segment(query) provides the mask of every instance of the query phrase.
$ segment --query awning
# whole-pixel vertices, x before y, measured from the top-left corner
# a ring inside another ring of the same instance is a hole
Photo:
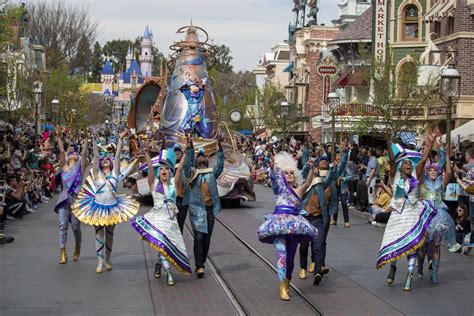
[[[448,16],[453,16],[455,8],[456,8],[456,0],[440,0],[425,14],[424,19],[425,21],[429,22],[438,21],[442,18]]]
[[[474,120],[472,120],[468,122],[451,131],[451,140],[453,143],[457,142],[458,136],[459,134],[460,140],[461,142],[465,140],[470,140],[468,141],[474,142]],[[444,142],[446,138],[446,134],[441,137],[442,142],[443,140]]]
[[[366,70],[360,69],[356,69],[354,70],[347,70],[342,73],[336,81],[336,86],[340,88],[351,87],[364,86],[368,85],[369,78],[368,73]]]
[[[292,62],[288,64],[283,70],[283,72],[291,72],[294,68],[294,63]]]

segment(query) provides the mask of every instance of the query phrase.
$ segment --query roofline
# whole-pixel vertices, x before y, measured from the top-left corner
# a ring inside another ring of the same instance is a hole
[[[339,40],[334,40],[330,43],[333,44],[338,44],[361,43],[371,43],[372,41],[372,39],[341,39]]]

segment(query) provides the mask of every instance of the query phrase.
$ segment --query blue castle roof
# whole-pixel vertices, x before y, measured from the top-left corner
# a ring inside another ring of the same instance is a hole
[[[105,63],[101,72],[102,75],[114,75],[114,71],[112,65],[108,59],[107,59]]]
[[[144,82],[142,73],[140,67],[138,63],[134,58],[131,62],[130,66],[126,73],[124,75],[124,83],[131,83],[131,77],[134,72],[138,76],[138,80],[137,80],[140,84]]]
[[[149,28],[147,24],[144,32],[144,38],[147,38],[148,39],[152,37],[153,35],[152,31]]]

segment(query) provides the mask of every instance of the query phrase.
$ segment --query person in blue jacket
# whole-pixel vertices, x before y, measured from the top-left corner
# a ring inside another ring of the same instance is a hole
[[[189,214],[191,223],[194,233],[194,251],[196,272],[199,279],[204,276],[205,263],[208,253],[216,214],[221,212],[221,207],[217,184],[217,179],[223,171],[224,167],[224,152],[220,140],[218,140],[217,163],[213,168],[209,167],[209,162],[203,150],[201,148],[195,158],[194,148],[192,138],[188,135],[187,148],[187,152],[183,169],[185,178],[189,187]]]

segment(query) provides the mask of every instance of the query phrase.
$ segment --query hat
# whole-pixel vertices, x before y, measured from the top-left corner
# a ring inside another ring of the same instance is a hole
[[[175,150],[166,149],[164,149],[160,151],[158,163],[159,163],[159,168],[160,168],[164,167],[169,169],[172,175],[174,175],[176,162],[176,155],[174,151]]]
[[[176,152],[182,152],[182,149],[180,145],[178,144],[176,144],[173,149],[175,153]]]

